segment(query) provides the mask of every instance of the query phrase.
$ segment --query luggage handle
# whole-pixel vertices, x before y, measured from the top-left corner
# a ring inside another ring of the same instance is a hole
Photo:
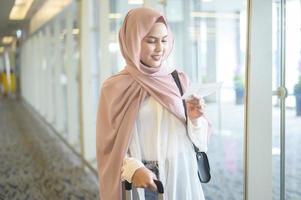
[[[165,193],[164,192],[164,188],[162,182],[158,180],[153,179],[153,180],[157,187],[157,192],[161,194]],[[132,184],[127,181],[125,181],[125,190],[129,190],[128,191],[132,189]]]

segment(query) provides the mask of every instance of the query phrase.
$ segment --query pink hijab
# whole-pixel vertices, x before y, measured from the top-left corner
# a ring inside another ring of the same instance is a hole
[[[119,33],[119,41],[122,54],[126,62],[126,66],[124,70],[106,80],[103,84],[101,91],[98,110],[96,127],[97,141],[97,154],[100,194],[100,200],[118,200],[122,198],[121,191],[121,167],[131,139],[134,124],[141,104],[149,95],[156,99],[159,103],[167,109],[185,124],[185,115],[180,93],[169,71],[162,65],[157,68],[151,68],[144,65],[140,62],[140,47],[142,39],[146,36],[154,24],[158,19],[162,19],[167,26],[165,18],[158,12],[150,8],[142,7],[128,11]],[[168,47],[165,53],[165,60],[172,50],[173,42],[173,36],[168,26]],[[188,84],[188,80],[183,73],[178,73],[184,90]]]

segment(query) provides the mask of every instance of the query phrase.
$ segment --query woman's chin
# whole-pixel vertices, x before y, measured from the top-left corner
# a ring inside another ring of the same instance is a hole
[[[142,62],[141,60],[141,63],[150,68],[159,68],[161,66],[162,62],[162,60],[158,61],[154,61],[148,62]]]
[[[150,63],[152,65],[149,65],[153,68],[159,68],[161,66],[162,62],[161,61],[158,61]]]

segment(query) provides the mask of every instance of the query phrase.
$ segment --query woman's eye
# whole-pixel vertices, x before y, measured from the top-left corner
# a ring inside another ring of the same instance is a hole
[[[146,41],[148,42],[147,43],[153,44],[159,42],[159,40],[151,39]],[[167,41],[167,39],[162,39],[161,41],[162,43],[166,43]]]
[[[148,40],[147,43],[155,43],[155,40]]]

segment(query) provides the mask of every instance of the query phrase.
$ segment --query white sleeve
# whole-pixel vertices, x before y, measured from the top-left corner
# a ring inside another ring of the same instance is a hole
[[[139,156],[137,158],[136,156],[140,154],[140,151],[139,146],[140,148],[137,130],[137,122],[135,122],[133,130],[133,135],[132,139],[130,143],[129,149],[123,161],[123,164],[121,170],[121,180],[123,181],[125,180],[129,182],[130,183],[132,183],[132,178],[137,169],[144,167],[144,164],[140,161]],[[136,154],[135,158],[131,156],[132,154],[132,152],[135,156]]]
[[[204,117],[203,116],[199,118],[194,120],[190,120],[188,117],[188,132],[189,136],[194,144],[202,151],[207,152],[208,146],[208,141],[209,133],[208,135],[209,125],[208,120]]]
[[[124,180],[128,181],[130,183],[132,182],[132,178],[136,170],[142,167],[144,167],[144,164],[140,161],[132,157],[125,157],[123,163],[123,165],[121,171],[121,179]]]

